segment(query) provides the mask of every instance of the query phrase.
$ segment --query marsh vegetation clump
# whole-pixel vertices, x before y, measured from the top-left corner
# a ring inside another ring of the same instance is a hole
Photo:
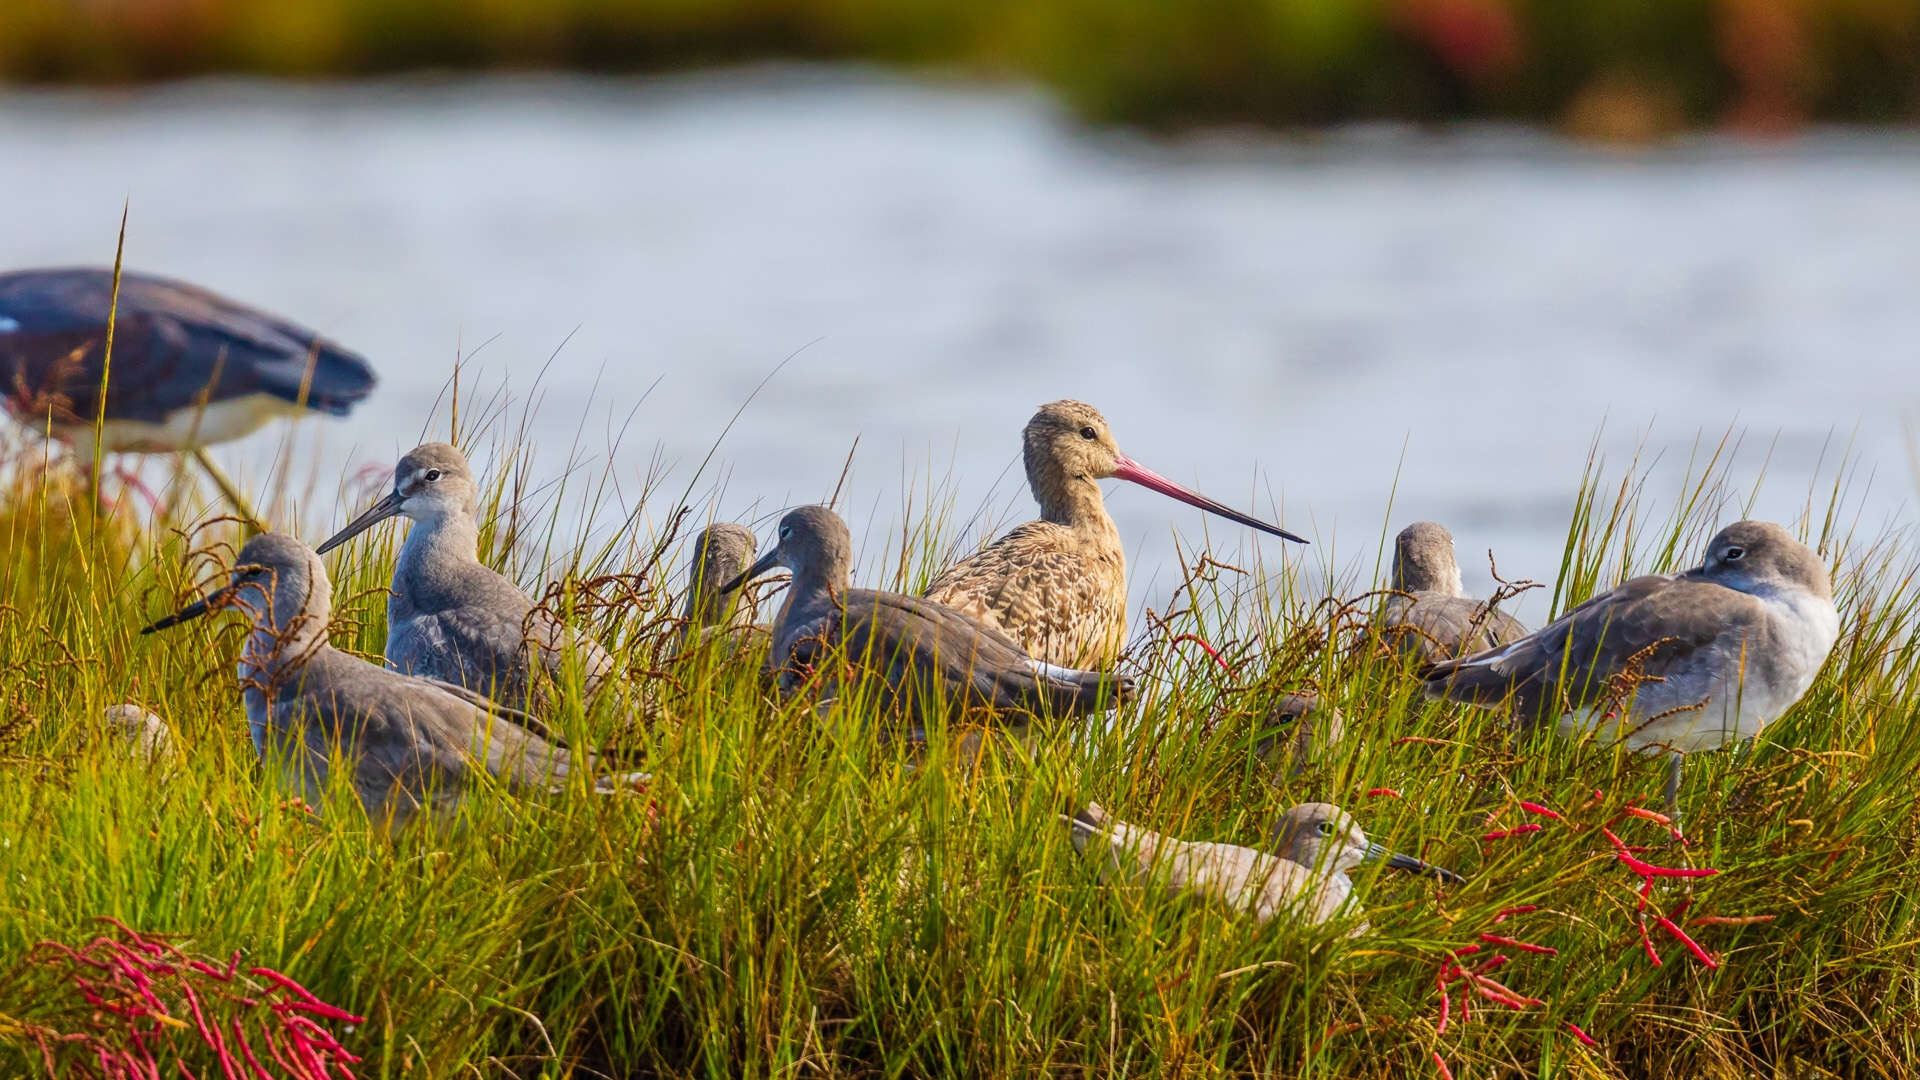
[[[924,745],[876,738],[854,692],[838,707],[768,695],[757,635],[687,635],[681,547],[706,521],[654,477],[621,498],[612,476],[577,467],[556,497],[511,429],[456,433],[480,480],[480,558],[605,648],[620,679],[648,704],[646,721],[562,678],[549,722],[572,745],[617,748],[652,774],[644,794],[470,792],[453,822],[388,834],[338,781],[311,807],[277,783],[251,744],[234,672],[243,627],[208,617],[146,638],[137,629],[191,600],[234,559],[240,525],[202,513],[192,492],[137,499],[109,475],[98,492],[31,441],[10,444],[0,477],[0,1003],[0,1072],[44,1073],[30,1029],[77,1022],[66,999],[35,992],[46,941],[79,948],[100,935],[102,915],[193,958],[243,956],[362,1022],[325,1025],[359,1075],[1273,1076],[1277,1077],[1902,1075],[1920,1033],[1920,914],[1913,867],[1920,844],[1920,596],[1911,534],[1854,530],[1840,481],[1786,524],[1832,567],[1843,634],[1810,692],[1750,745],[1690,760],[1677,823],[1658,812],[1666,768],[1619,745],[1514,731],[1497,713],[1428,700],[1403,653],[1369,627],[1385,578],[1301,560],[1190,550],[1177,587],[1136,626],[1121,667],[1136,680],[1133,700],[1091,722],[1040,717],[1016,740],[968,721],[928,728]],[[1158,835],[1260,848],[1290,806],[1335,803],[1371,842],[1461,874],[1463,883],[1360,866],[1349,906],[1322,924],[1265,919],[1091,865],[1060,818],[1091,802]],[[1563,566],[1537,569],[1558,612],[1633,573],[1691,566],[1718,525],[1745,514],[1718,452],[1656,505],[1640,472],[1592,461],[1572,503]],[[389,524],[332,553],[335,648],[378,657],[399,530]],[[886,550],[862,550],[855,581],[906,590],[924,585],[965,541],[937,492],[914,495]],[[125,750],[102,717],[124,703],[163,717],[174,748],[163,769]],[[1305,692],[1342,730],[1296,760],[1282,701]],[[338,525],[287,498],[266,503],[284,526],[315,539]],[[181,1037],[165,1044],[195,1076],[220,1073],[216,1051]]]

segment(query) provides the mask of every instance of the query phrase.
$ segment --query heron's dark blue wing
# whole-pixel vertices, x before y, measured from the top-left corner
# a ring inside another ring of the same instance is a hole
[[[266,394],[340,416],[369,394],[377,379],[364,358],[295,324],[188,284],[123,272],[114,333],[114,354],[105,414],[112,419],[163,422],[170,413],[198,404]],[[53,407],[57,419],[91,420],[96,414],[109,312],[114,309],[111,271],[98,269],[30,270],[0,275],[0,375],[15,411],[38,415]]]

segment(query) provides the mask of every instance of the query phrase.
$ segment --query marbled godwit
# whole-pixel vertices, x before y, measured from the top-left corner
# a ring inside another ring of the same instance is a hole
[[[244,516],[253,517],[240,493],[203,452],[205,446],[246,436],[276,417],[319,413],[344,416],[373,390],[376,376],[364,358],[300,326],[188,284],[132,273],[122,273],[116,312],[111,269],[26,270],[0,275],[0,372],[7,409],[25,426],[55,435],[88,457],[94,450],[94,424],[103,417],[98,443],[103,452],[192,453]],[[111,371],[104,370],[109,311],[115,312]],[[101,397],[103,374],[108,375],[104,403]]]
[[[1521,639],[1530,631],[1517,619],[1467,595],[1455,557],[1453,536],[1442,526],[1425,520],[1408,526],[1398,534],[1392,576],[1393,594],[1383,603],[1375,631],[1404,655],[1424,664],[1454,658]]]
[[[736,588],[779,565],[793,571],[787,597],[775,621],[769,664],[781,693],[795,693],[820,674],[843,665],[878,675],[882,713],[905,715],[920,724],[947,720],[969,710],[1046,715],[1084,715],[1117,703],[1131,692],[1131,680],[1098,672],[1067,669],[1032,659],[1006,636],[976,618],[922,598],[850,587],[851,539],[845,522],[825,506],[803,506],[788,512],[780,521],[778,545],[725,588]],[[836,693],[831,677],[823,691]]]
[[[740,604],[740,589],[725,592],[722,588],[738,578],[753,560],[756,539],[749,529],[739,524],[723,522],[709,525],[696,536],[690,548],[687,570],[688,589],[681,616],[685,624],[680,641],[681,650],[694,647],[718,635],[729,637],[752,632],[751,608]]]
[[[597,643],[566,628],[513,583],[478,560],[477,486],[464,455],[447,443],[427,443],[407,453],[395,467],[393,488],[386,496],[318,547],[322,555],[386,518],[404,515],[413,521],[395,567],[389,601],[385,660],[399,672],[443,680],[486,696],[510,708],[523,709],[540,699],[542,681],[563,676],[570,661],[578,664],[589,698],[599,693],[617,671],[614,661]]]
[[[1563,736],[1593,731],[1607,743],[1622,739],[1635,751],[1670,753],[1667,805],[1676,806],[1682,757],[1751,738],[1798,701],[1812,684],[1839,635],[1828,570],[1817,555],[1776,524],[1744,520],[1726,527],[1711,540],[1703,565],[1681,574],[1641,576],[1590,599],[1525,639],[1471,656],[1436,664],[1425,677],[1427,694],[1491,708],[1508,702],[1522,725],[1554,721]]]
[[[1037,659],[1072,669],[1111,667],[1125,641],[1127,596],[1124,552],[1118,531],[1104,507],[1099,481],[1110,477],[1126,480],[1250,527],[1305,544],[1303,539],[1171,482],[1139,465],[1120,451],[1103,416],[1094,407],[1071,399],[1043,405],[1024,428],[1023,455],[1031,492],[1041,508],[1042,518],[1022,524],[941,574],[928,588],[924,596],[973,616],[1005,632]]]
[[[1352,895],[1348,873],[1368,862],[1383,861],[1392,868],[1433,875],[1450,882],[1461,881],[1458,875],[1372,843],[1348,814],[1329,803],[1308,803],[1292,808],[1281,819],[1272,833],[1273,855],[1236,845],[1178,840],[1114,819],[1099,804],[1091,803],[1066,821],[1075,849],[1085,855],[1095,845],[1105,857],[1103,872],[1142,884],[1156,884],[1173,894],[1220,900],[1237,912],[1251,912],[1260,923],[1281,915],[1308,925],[1319,925],[1337,917]],[[1355,936],[1366,931],[1364,924],[1352,931]]]
[[[546,791],[569,776],[578,763],[574,755],[505,717],[430,682],[385,669],[335,649],[327,642],[331,584],[317,555],[294,538],[271,532],[255,535],[242,547],[227,586],[142,630],[148,634],[228,607],[243,611],[253,623],[237,667],[254,746],[264,761],[285,766],[287,780],[312,806],[319,806],[333,755],[338,754],[352,767],[352,786],[371,818],[400,828],[421,811],[440,817],[454,809],[482,772],[513,791]],[[602,780],[601,790],[613,790],[617,782]]]

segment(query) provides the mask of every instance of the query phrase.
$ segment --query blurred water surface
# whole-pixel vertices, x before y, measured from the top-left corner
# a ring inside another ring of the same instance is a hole
[[[1594,435],[1616,465],[1643,444],[1672,484],[1699,432],[1746,431],[1740,476],[1768,475],[1755,513],[1791,521],[1819,470],[1850,445],[1862,465],[1854,500],[1871,524],[1900,513],[1912,487],[1901,425],[1920,397],[1920,142],[1908,135],[1823,134],[1768,148],[1709,141],[1634,153],[1589,150],[1525,132],[1355,130],[1308,138],[1213,136],[1171,146],[1075,129],[1039,96],[999,88],[914,84],[853,72],[778,70],[655,81],[528,79],[300,86],[213,82],[134,92],[16,91],[0,94],[0,265],[109,263],[123,201],[130,201],[127,265],[189,279],[309,323],[371,356],[385,382],[352,420],[327,426],[321,476],[350,461],[388,463],[415,440],[460,348],[475,353],[476,377],[545,388],[534,432],[554,473],[571,445],[615,459],[628,487],[657,458],[683,484],[759,381],[795,353],[719,447],[722,516],[747,516],[831,493],[855,433],[862,436],[846,503],[876,544],[899,513],[903,474],[953,474],[963,511],[998,493],[1022,517],[1017,431],[1037,403],[1072,395],[1099,404],[1134,458],[1224,500],[1276,515],[1318,541],[1309,558],[1370,565],[1384,524],[1433,517],[1453,527],[1470,584],[1486,589],[1489,546],[1506,574],[1552,578],[1577,480]],[[1136,600],[1164,594],[1174,528],[1197,535],[1200,514],[1124,485],[1109,500],[1134,553]],[[223,455],[258,472],[279,439],[270,431]],[[1212,537],[1230,550],[1254,541],[1215,521]]]

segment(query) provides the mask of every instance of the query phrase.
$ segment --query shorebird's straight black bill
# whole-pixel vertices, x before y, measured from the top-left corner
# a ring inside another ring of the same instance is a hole
[[[217,591],[175,613],[154,622],[143,628],[139,633],[148,634],[199,618],[220,607],[228,596],[234,591],[234,586],[228,586]]]
[[[777,546],[752,565],[721,586],[719,592],[724,593],[733,592],[753,580],[769,572],[779,565],[779,550]]]
[[[1221,503],[1175,483],[1140,465],[1121,452],[1117,457],[1113,477],[1134,483],[1182,502],[1247,526],[1297,543],[1306,544],[1307,540],[1271,524],[1230,508]]]
[[[1415,857],[1395,852],[1379,844],[1369,844],[1363,860],[1367,862],[1384,861],[1389,868],[1406,871],[1424,876],[1433,876],[1446,883],[1453,884],[1463,883],[1466,878],[1456,873],[1425,862]]]
[[[401,514],[404,500],[398,491],[392,491],[366,511],[316,548],[314,553],[322,555],[346,542],[379,522]]]

